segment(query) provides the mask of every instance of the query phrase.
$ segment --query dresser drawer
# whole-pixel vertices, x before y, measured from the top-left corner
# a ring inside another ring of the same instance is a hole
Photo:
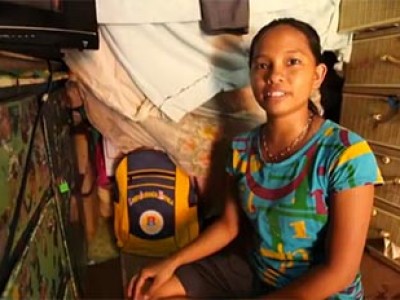
[[[374,230],[382,230],[388,232],[390,235],[390,240],[397,245],[400,245],[400,216],[397,215],[382,209],[378,207],[375,207],[374,210],[375,213],[371,219],[370,228]]]
[[[400,88],[400,33],[388,35],[380,36],[367,39],[357,40],[353,40],[353,45],[350,62],[346,67],[345,74],[345,88],[363,87],[386,88]]]
[[[59,225],[57,209],[53,198],[45,206],[39,219],[38,223],[33,232],[28,245],[26,246],[21,258],[13,269],[3,293],[2,298],[11,299],[52,299],[59,294],[63,286],[63,281],[70,276],[69,266],[64,245],[61,229]]]
[[[368,140],[376,144],[397,145],[400,149],[400,113],[396,111],[395,107],[398,105],[398,101],[389,97],[373,95],[353,94],[344,93],[342,103],[340,123],[345,127],[349,128]]]
[[[400,213],[400,150],[396,149],[392,147],[379,145],[369,142],[370,145],[376,157],[383,177],[385,181],[384,185],[376,187],[375,191],[376,203],[384,206],[386,210],[392,211],[395,213]]]
[[[386,26],[393,24],[400,21],[400,1],[394,0],[374,0],[370,1],[364,0],[341,0],[340,9],[339,32],[354,31]]]

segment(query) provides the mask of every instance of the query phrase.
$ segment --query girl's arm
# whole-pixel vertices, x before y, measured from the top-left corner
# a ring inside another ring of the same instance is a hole
[[[335,193],[331,200],[330,213],[330,222],[328,230],[326,249],[327,254],[325,263],[317,266],[303,276],[281,289],[267,295],[262,298],[269,299],[275,299],[279,298],[292,299],[324,299],[347,288],[355,278],[360,266],[366,239],[373,204],[374,188],[373,184],[353,188]]]

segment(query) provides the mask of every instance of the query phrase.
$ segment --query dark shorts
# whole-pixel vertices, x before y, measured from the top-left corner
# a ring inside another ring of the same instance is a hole
[[[177,269],[176,274],[185,289],[187,296],[195,298],[248,298],[258,296],[267,291],[266,287],[259,281],[254,271],[245,256],[230,249],[224,249],[223,251],[195,262],[191,264],[185,265]]]

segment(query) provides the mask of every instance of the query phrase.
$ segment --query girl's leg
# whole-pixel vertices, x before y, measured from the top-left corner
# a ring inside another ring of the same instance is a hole
[[[221,298],[229,299],[234,298],[245,298],[252,297],[256,292],[255,287],[256,277],[246,258],[230,249],[226,251],[223,251],[190,264],[184,265],[177,269],[175,274],[180,285],[184,289],[186,297],[195,298],[206,298],[210,299]]]

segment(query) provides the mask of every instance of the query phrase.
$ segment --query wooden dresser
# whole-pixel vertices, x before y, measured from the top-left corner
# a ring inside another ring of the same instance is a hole
[[[383,186],[377,187],[374,202],[375,208],[371,222],[367,248],[372,254],[399,271],[400,268],[400,104],[400,1],[386,0],[341,0],[341,7],[339,32],[354,32],[353,45],[350,62],[345,65],[344,72],[345,81],[340,123],[344,126],[353,130],[367,139],[376,156],[385,181]]]
[[[80,287],[79,282],[80,274],[79,267],[85,263],[84,248],[83,231],[70,215],[70,208],[75,184],[76,172],[73,143],[70,134],[70,115],[65,105],[64,79],[55,73],[51,76],[47,69],[22,70],[18,67],[5,66],[13,59],[5,59],[0,59],[0,144],[0,299],[78,299]],[[51,83],[48,78],[54,79]]]

